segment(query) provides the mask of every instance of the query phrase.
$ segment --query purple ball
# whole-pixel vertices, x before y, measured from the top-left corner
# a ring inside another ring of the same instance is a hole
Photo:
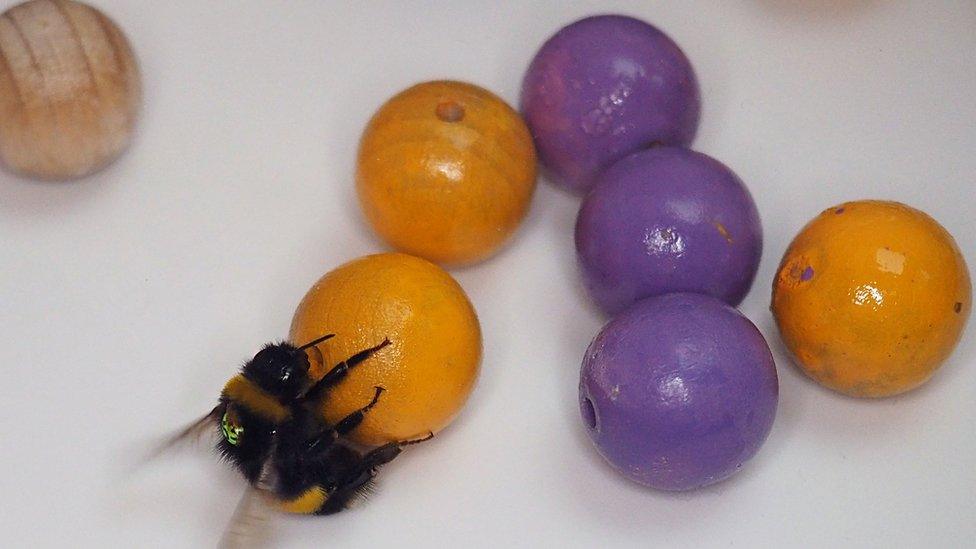
[[[680,491],[702,487],[728,478],[758,451],[771,430],[778,402],[778,381],[774,362],[763,336],[750,321],[733,308],[713,298],[698,294],[671,294],[642,301],[607,324],[589,346],[582,365],[579,393],[580,410],[588,433],[601,455],[623,475],[640,484],[663,490]]]
[[[723,164],[703,154],[680,148],[660,147],[636,153],[618,162],[601,175],[597,184],[584,200],[576,224],[576,248],[585,286],[602,309],[613,315],[645,297],[675,292],[692,292],[708,294],[735,306],[746,296],[757,270],[762,250],[762,228],[754,202],[741,180]]]
[[[534,138],[542,163],[558,183],[577,192],[587,191],[600,171],[622,157],[653,144],[688,145],[694,138],[699,121],[700,103],[698,84],[689,60],[668,36],[645,22],[625,16],[606,15],[586,18],[564,27],[544,44],[533,60],[524,78],[521,97],[523,114]]]

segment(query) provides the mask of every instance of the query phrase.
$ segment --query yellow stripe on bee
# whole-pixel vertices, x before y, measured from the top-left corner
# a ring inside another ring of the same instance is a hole
[[[273,396],[269,395],[254,383],[240,374],[228,381],[223,390],[223,395],[230,400],[246,408],[264,419],[270,420],[276,423],[281,423],[290,417],[289,409],[276,400]]]
[[[316,486],[311,488],[295,499],[279,502],[279,507],[283,512],[298,514],[312,514],[319,510],[327,500],[328,496],[325,490],[320,486]]]

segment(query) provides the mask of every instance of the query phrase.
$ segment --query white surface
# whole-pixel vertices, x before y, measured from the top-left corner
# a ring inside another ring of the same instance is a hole
[[[576,407],[578,367],[584,348],[602,323],[577,285],[571,234],[578,200],[541,183],[529,218],[505,254],[456,274],[481,314],[486,348],[481,380],[461,418],[431,444],[413,448],[383,471],[381,491],[365,506],[334,518],[280,518],[274,540],[282,547],[727,546],[962,546],[976,539],[976,340],[971,322],[956,353],[927,386],[902,398],[856,401],[819,389],[786,360],[768,310],[770,281],[785,246],[804,223],[823,208],[845,200],[872,197],[901,200],[929,212],[954,234],[971,266],[976,264],[976,153],[976,5],[970,0],[926,2],[764,0],[656,2],[456,2],[426,3],[223,0],[148,2],[96,1],[127,32],[142,62],[147,97],[136,143],[122,160],[94,178],[69,184],[40,184],[0,174],[0,334],[0,435],[2,443],[0,546],[191,547],[215,544],[243,484],[200,448],[125,478],[122,465],[155,437],[208,410],[224,381],[260,343],[285,336],[293,309],[313,280],[349,258],[384,249],[362,223],[351,184],[357,140],[368,117],[390,94],[421,80],[446,77],[477,82],[515,103],[524,69],[540,43],[561,26],[585,14],[617,11],[641,16],[665,29],[690,55],[703,87],[704,112],[696,148],[726,162],[750,185],[764,222],[766,242],[758,280],[741,309],[763,330],[776,355],[782,389],[779,413],[768,443],[737,478],[697,493],[667,496],[629,484],[604,465],[585,438]]]

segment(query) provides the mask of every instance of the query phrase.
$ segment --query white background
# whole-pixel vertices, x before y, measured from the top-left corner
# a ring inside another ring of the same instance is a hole
[[[689,54],[703,87],[703,117],[695,148],[726,162],[752,188],[767,238],[758,278],[742,309],[766,334],[777,360],[781,386],[780,410],[768,443],[740,475],[694,494],[670,495],[647,490],[618,477],[593,451],[578,419],[576,395],[580,357],[602,322],[577,283],[571,234],[578,201],[541,180],[531,213],[510,247],[489,262],[455,272],[481,314],[486,354],[479,384],[460,418],[432,443],[411,449],[382,472],[382,490],[366,505],[335,518],[279,518],[273,540],[282,547],[725,546],[962,546],[976,539],[976,343],[971,322],[956,352],[930,384],[903,397],[864,402],[832,394],[809,381],[786,359],[768,308],[771,278],[787,243],[808,219],[835,202],[871,197],[903,201],[930,213],[954,235],[972,267],[976,262],[976,5],[971,1],[770,0],[653,2],[361,2],[221,0],[103,1],[96,2],[125,29],[141,60],[146,94],[137,140],[121,161],[94,177],[67,184],[36,183],[0,173],[0,499],[0,546],[191,547],[215,544],[243,485],[200,447],[126,476],[126,464],[157,437],[209,409],[224,381],[262,342],[285,336],[294,307],[317,277],[348,259],[385,249],[366,228],[354,199],[353,176],[357,139],[370,114],[394,92],[425,79],[449,78],[475,81],[516,104],[522,73],[538,46],[559,27],[587,14],[615,11],[642,17],[666,30]]]

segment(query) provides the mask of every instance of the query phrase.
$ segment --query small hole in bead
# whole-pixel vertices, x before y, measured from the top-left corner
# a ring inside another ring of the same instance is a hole
[[[465,113],[463,106],[453,101],[446,101],[438,104],[436,110],[436,114],[439,119],[445,122],[453,123],[461,121],[464,117]]]
[[[584,420],[590,429],[596,429],[596,415],[594,406],[592,402],[589,398],[584,398],[581,404],[581,412]]]

